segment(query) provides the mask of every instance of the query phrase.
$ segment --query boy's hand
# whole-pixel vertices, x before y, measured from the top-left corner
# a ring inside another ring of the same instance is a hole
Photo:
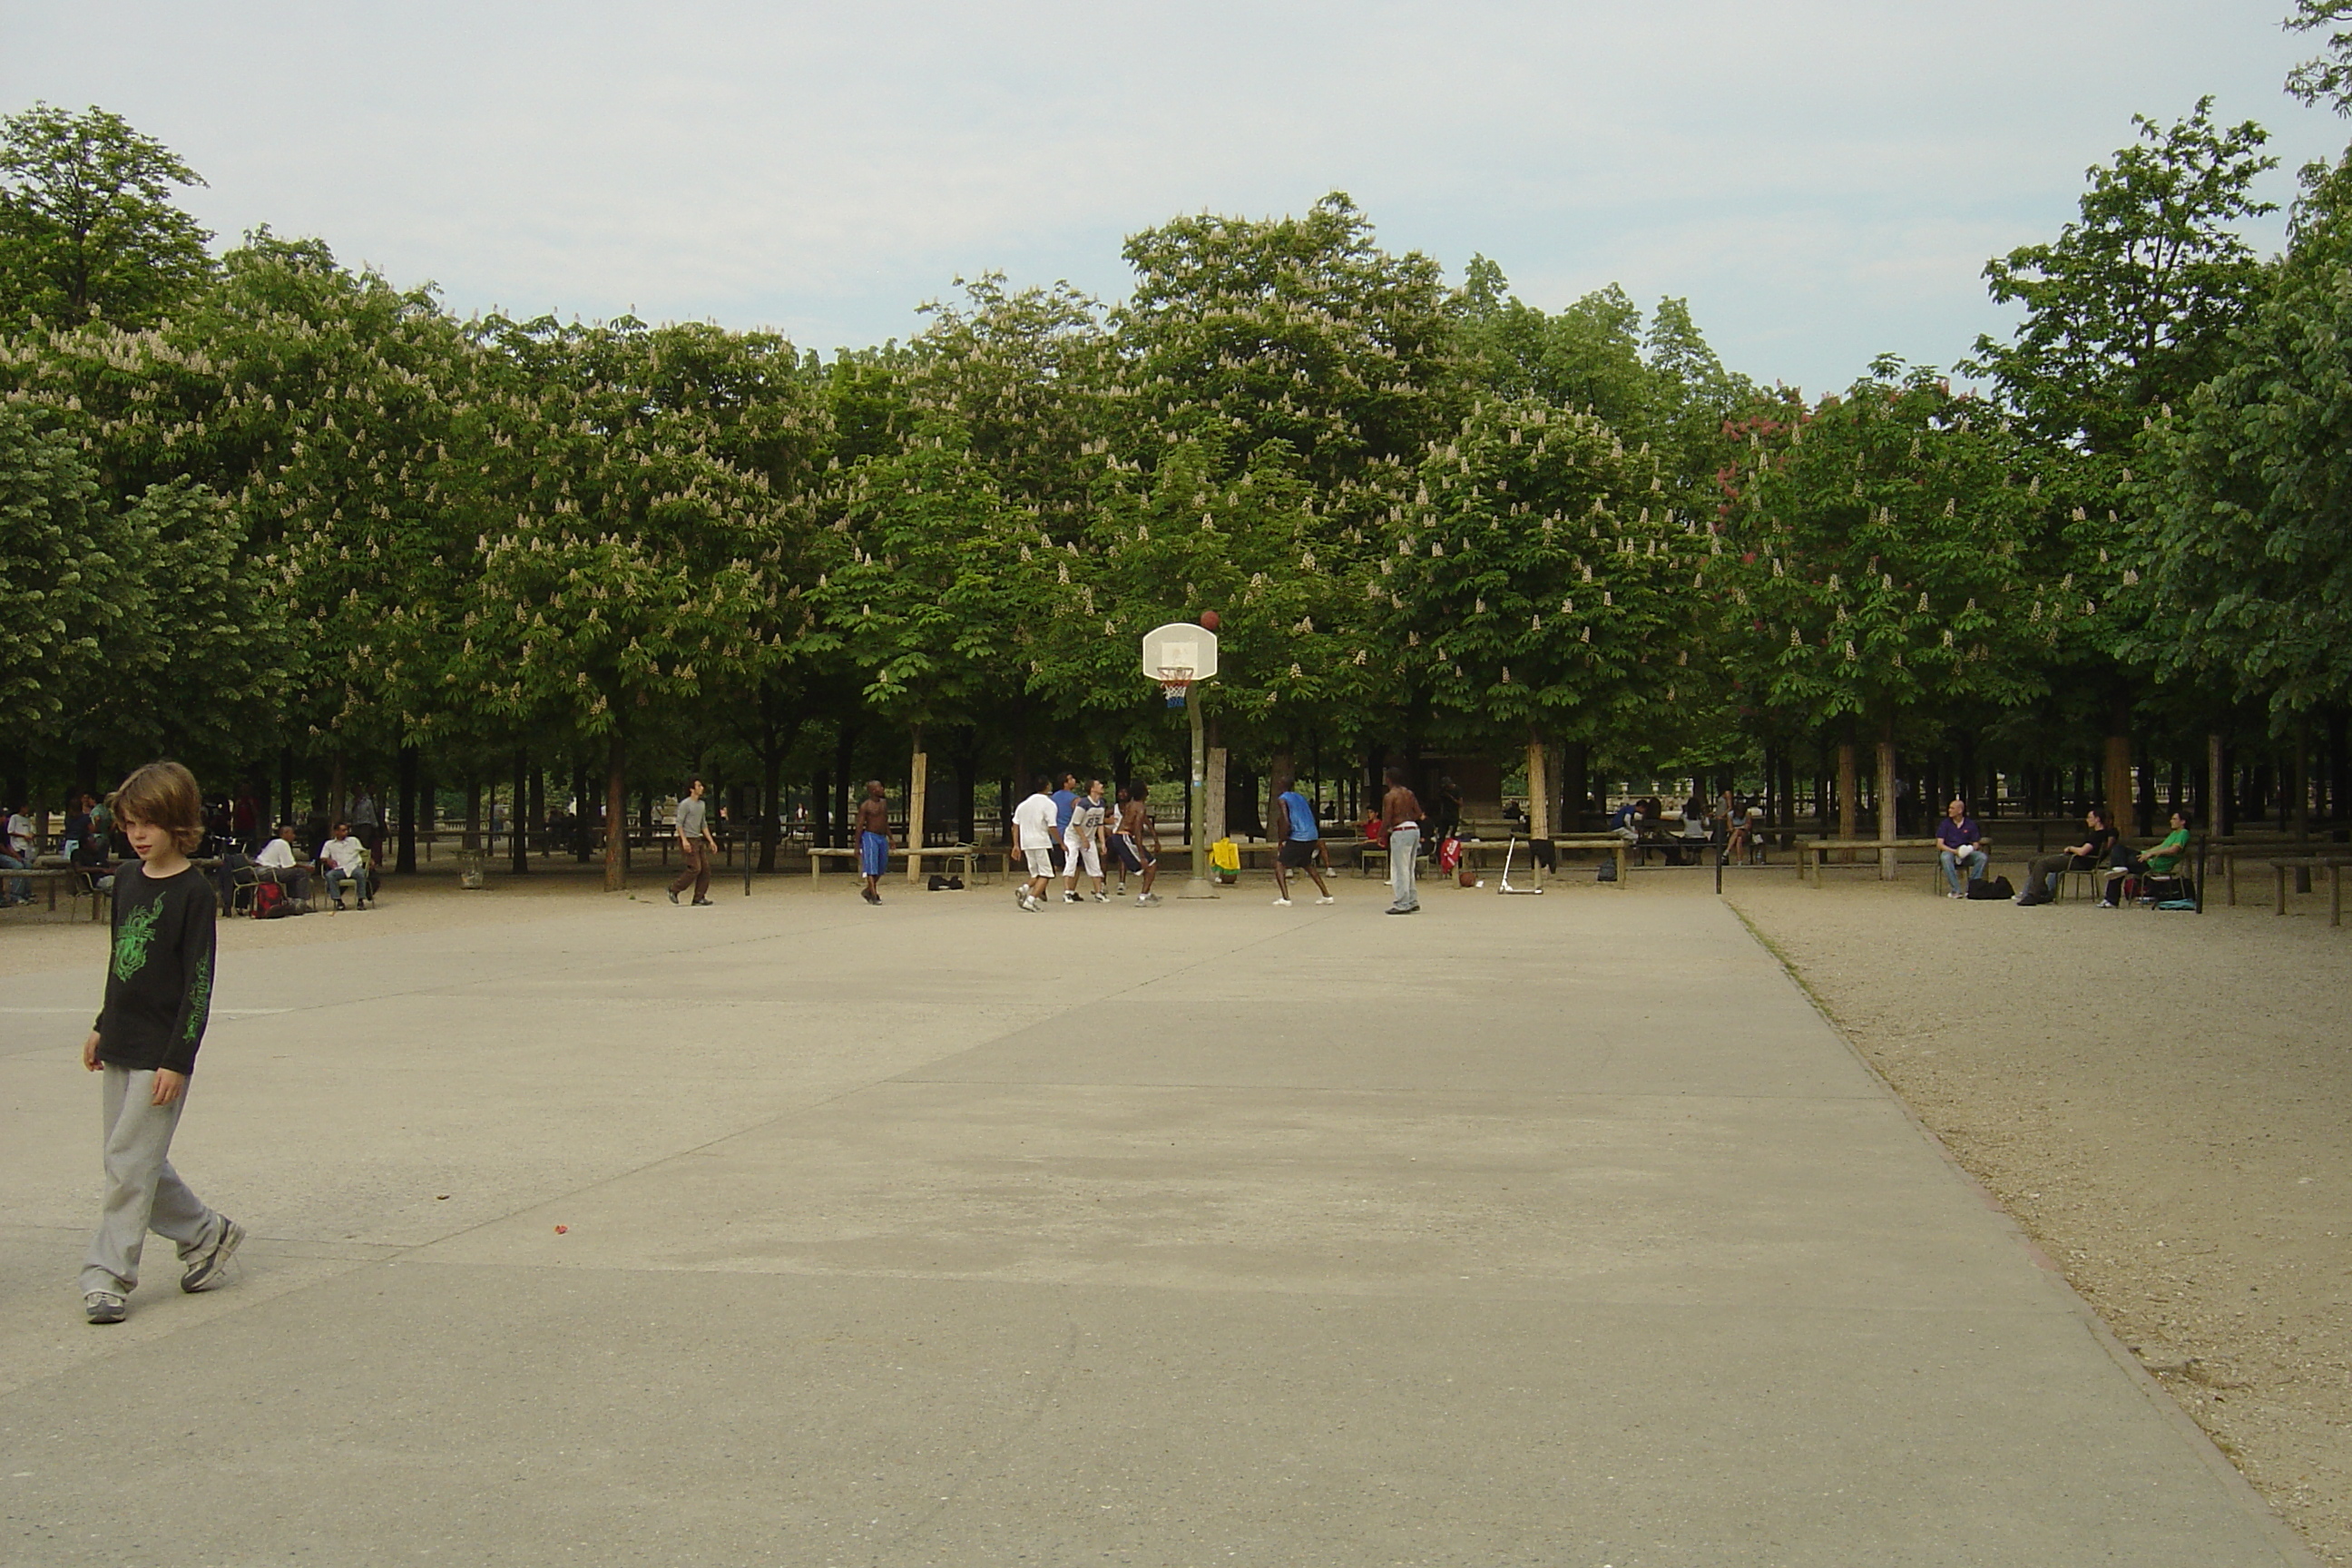
[[[159,1107],[171,1105],[179,1100],[184,1093],[187,1080],[187,1076],[170,1069],[159,1068],[155,1074],[153,1089],[151,1098],[151,1104]]]
[[[100,1059],[101,1037],[98,1030],[92,1030],[85,1040],[82,1051],[82,1060],[87,1071],[97,1071],[101,1069],[102,1064]]]

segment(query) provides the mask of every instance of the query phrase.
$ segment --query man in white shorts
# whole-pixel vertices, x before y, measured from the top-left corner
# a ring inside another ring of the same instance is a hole
[[[1103,781],[1095,778],[1075,801],[1064,835],[1066,903],[1080,902],[1076,889],[1081,866],[1094,881],[1093,899],[1097,902],[1109,902],[1100,855],[1107,816]]]
[[[1043,908],[1043,898],[1054,872],[1053,857],[1057,814],[1049,778],[1038,777],[1032,794],[1017,805],[1013,815],[1013,854],[1023,862],[1024,879],[1016,890],[1017,902],[1024,910],[1034,912]]]

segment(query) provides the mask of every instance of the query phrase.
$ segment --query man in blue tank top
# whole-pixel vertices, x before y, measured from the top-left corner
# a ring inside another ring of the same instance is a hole
[[[1291,778],[1283,775],[1276,781],[1279,790],[1274,813],[1277,848],[1275,874],[1277,888],[1276,907],[1289,907],[1287,872],[1303,868],[1313,879],[1318,891],[1318,904],[1328,905],[1336,902],[1317,859],[1321,849],[1319,830],[1312,803],[1294,788]]]

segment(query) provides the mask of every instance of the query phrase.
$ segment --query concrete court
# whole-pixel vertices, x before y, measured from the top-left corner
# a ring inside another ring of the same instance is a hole
[[[253,1229],[236,1283],[188,1299],[159,1240],[127,1326],[84,1327],[71,1279],[94,1210],[96,1086],[72,1064],[100,967],[9,982],[0,1031],[0,1561],[11,1564],[477,1563],[1036,1564],[2285,1564],[2310,1560],[1911,1121],[1727,910],[1696,892],[1562,886],[1540,900],[1433,889],[1419,918],[1384,919],[1375,885],[1344,879],[1338,907],[1273,910],[1255,884],[1213,903],[1015,911],[1006,892],[895,893],[880,910],[782,878],[705,911],[588,896],[533,919],[266,952],[267,927],[224,959],[217,1016],[174,1159],[201,1193]]]

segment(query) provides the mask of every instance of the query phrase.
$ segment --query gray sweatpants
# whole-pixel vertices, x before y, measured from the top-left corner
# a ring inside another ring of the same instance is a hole
[[[1416,886],[1417,857],[1421,836],[1418,826],[1399,826],[1391,831],[1389,844],[1392,890],[1392,908],[1408,910],[1418,908],[1419,902]]]
[[[109,1065],[102,1068],[102,1110],[106,1189],[100,1226],[90,1245],[80,1277],[80,1289],[129,1293],[135,1286],[145,1234],[151,1229],[176,1244],[180,1257],[186,1258],[209,1246],[221,1221],[180,1178],[168,1161],[168,1150],[186,1100],[185,1092],[169,1107],[150,1104],[156,1073]]]

